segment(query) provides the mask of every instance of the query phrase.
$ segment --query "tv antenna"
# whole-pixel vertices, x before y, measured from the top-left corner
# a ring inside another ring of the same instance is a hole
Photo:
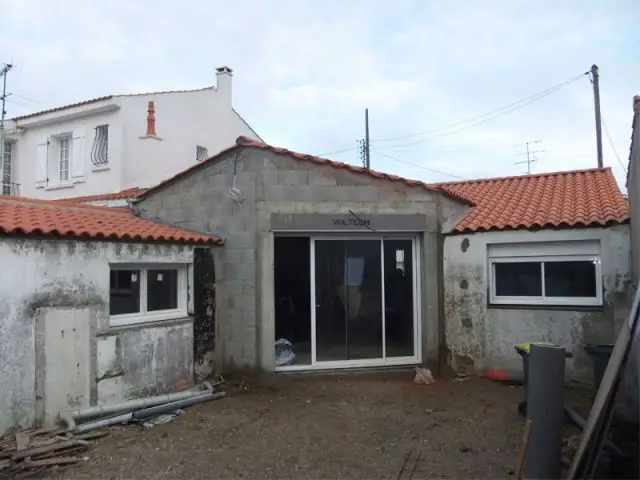
[[[527,175],[531,175],[531,168],[533,164],[538,160],[536,154],[545,152],[547,150],[534,150],[532,146],[541,143],[539,140],[537,140],[530,142],[525,142],[525,151],[513,155],[526,155],[526,160],[513,163],[516,165],[523,164],[527,163]]]

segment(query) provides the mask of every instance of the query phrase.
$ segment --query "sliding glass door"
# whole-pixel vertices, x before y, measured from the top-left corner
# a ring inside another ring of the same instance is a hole
[[[417,279],[415,261],[415,241],[410,238],[329,238],[312,238],[312,365],[337,366],[371,365],[417,360],[417,311],[415,297]]]

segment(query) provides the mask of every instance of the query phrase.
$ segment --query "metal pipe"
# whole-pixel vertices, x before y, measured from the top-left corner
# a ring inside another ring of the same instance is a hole
[[[565,411],[569,419],[577,426],[581,429],[584,430],[586,423],[586,421],[579,415],[577,411],[570,406],[566,406]],[[603,448],[610,453],[618,457],[619,458],[624,457],[624,453],[616,446],[608,440],[603,441]]]
[[[108,418],[104,419],[97,420],[93,422],[89,422],[75,427],[73,431],[74,435],[75,434],[83,433],[92,430],[102,428],[113,425],[118,424],[126,423],[130,421],[133,417],[133,412],[128,412],[130,413],[123,414]]]
[[[94,417],[115,414],[120,412],[148,407],[202,395],[213,393],[213,387],[207,382],[202,382],[204,389],[190,390],[179,392],[154,396],[126,401],[118,404],[89,407],[65,411],[58,414],[59,419],[66,424],[68,431],[74,430],[77,421]]]
[[[167,412],[179,409],[180,408],[226,397],[226,392],[218,392],[216,393],[208,394],[190,398],[139,410],[133,412],[133,419],[141,419]]]
[[[531,434],[526,451],[524,477],[528,479],[560,479],[562,468],[561,460],[562,444],[562,437],[564,422],[564,389],[566,353],[565,348],[548,345],[540,345],[532,344],[529,360],[529,375],[527,397],[527,410],[528,418],[531,422]]]

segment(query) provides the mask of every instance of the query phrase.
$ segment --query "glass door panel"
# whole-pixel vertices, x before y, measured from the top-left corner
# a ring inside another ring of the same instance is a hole
[[[414,272],[413,241],[409,239],[384,239],[384,284],[385,306],[385,344],[386,358],[401,357],[411,357],[415,356],[414,327],[415,323],[414,306]]]
[[[382,281],[381,244],[380,240],[315,240],[315,308],[316,362],[344,361],[383,358],[382,340]]]

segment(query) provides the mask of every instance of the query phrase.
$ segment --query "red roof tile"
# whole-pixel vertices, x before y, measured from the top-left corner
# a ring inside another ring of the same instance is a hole
[[[79,107],[112,99],[113,98],[112,94],[107,96],[104,96],[86,100],[79,102],[45,110],[23,115],[21,116],[11,118],[14,121],[22,120],[50,113],[54,113],[60,111],[72,108]]]
[[[629,210],[628,205],[620,191],[610,168],[604,168],[539,174],[514,177],[495,178],[436,184],[432,185],[469,199],[476,204],[452,230],[457,233],[482,231],[545,228],[602,226],[625,223],[629,220]]]
[[[61,199],[61,201],[84,203],[99,201],[103,201],[127,199],[133,199],[147,190],[146,188],[132,187],[118,192],[85,196],[72,197]]]
[[[30,235],[112,240],[145,241],[158,241],[194,244],[214,244],[221,243],[220,238],[212,235],[205,235],[174,227],[137,217],[128,209],[97,206],[50,200],[39,200],[21,197],[6,197],[0,197],[0,233],[19,235]]]
[[[273,146],[242,136],[236,139],[236,144],[220,152],[206,160],[193,165],[140,194],[137,198],[143,198],[149,193],[190,173],[199,169],[223,155],[237,148],[244,147],[255,148],[269,151],[278,154],[285,154],[297,160],[328,166],[333,168],[345,170],[353,173],[367,175],[373,178],[402,183],[409,186],[420,187],[430,191],[442,193],[455,199],[463,203],[473,205],[473,202],[469,199],[456,193],[444,190],[437,187],[418,180],[413,180],[369,169],[362,167],[334,161],[308,154],[300,153],[283,148]]]

